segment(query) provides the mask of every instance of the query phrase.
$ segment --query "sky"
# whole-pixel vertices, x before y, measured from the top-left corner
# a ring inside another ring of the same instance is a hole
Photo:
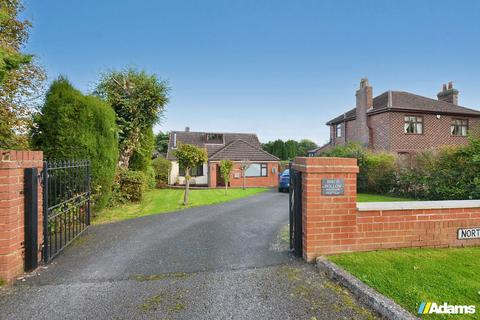
[[[128,67],[142,69],[169,82],[170,98],[163,122],[155,127],[155,131],[183,130],[188,125],[192,131],[257,133],[261,141],[309,138],[319,144],[327,143],[329,135],[325,122],[355,106],[355,93],[361,77],[368,77],[375,96],[387,90],[402,90],[434,98],[443,84],[451,80],[460,92],[459,104],[480,110],[480,1],[371,1],[197,0],[94,0],[25,0],[26,9],[23,15],[34,23],[26,51],[36,54],[47,71],[50,81],[63,74],[80,90],[90,94],[103,71]]]

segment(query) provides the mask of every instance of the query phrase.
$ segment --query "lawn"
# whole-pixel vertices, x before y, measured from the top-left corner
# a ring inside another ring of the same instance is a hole
[[[439,304],[446,302],[452,305],[475,305],[480,309],[480,247],[474,248],[414,249],[387,250],[336,255],[330,256],[329,259],[342,267],[373,288],[394,300],[415,315],[421,302],[435,302]],[[452,315],[450,318],[461,319],[480,319],[479,309],[476,315]],[[430,315],[425,318],[444,319],[450,319],[442,315]]]
[[[265,188],[249,188],[245,189],[229,189],[226,196],[224,189],[197,189],[189,191],[189,206],[182,206],[183,198],[183,189],[156,189],[145,193],[144,198],[140,203],[126,205],[115,208],[109,208],[102,211],[93,219],[93,224],[97,224],[106,223],[135,218],[143,216],[180,210],[187,208],[220,203],[242,198],[257,194],[269,190]]]
[[[357,201],[360,202],[383,202],[402,201],[416,201],[413,199],[405,198],[389,196],[374,194],[359,193],[358,195],[357,193]]]

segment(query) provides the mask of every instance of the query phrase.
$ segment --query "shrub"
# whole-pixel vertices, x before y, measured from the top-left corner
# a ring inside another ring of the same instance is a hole
[[[92,194],[94,210],[99,210],[105,206],[111,196],[112,185],[114,180],[116,164],[118,156],[117,130],[115,122],[115,114],[111,107],[106,103],[93,96],[85,96],[77,90],[64,78],[60,77],[51,84],[40,113],[35,119],[36,126],[32,133],[32,143],[34,147],[43,151],[46,159],[63,160],[74,160],[87,159],[91,160]]]
[[[161,188],[165,187],[168,183],[168,180],[171,168],[171,162],[165,158],[161,157],[154,159],[152,163],[155,173],[156,186],[157,188]]]
[[[151,128],[145,132],[141,134],[139,148],[135,150],[129,162],[129,170],[141,171],[147,175],[148,175],[148,171],[152,164],[152,156],[155,149],[155,137]]]
[[[152,165],[147,168],[146,175],[146,188],[149,190],[151,190],[155,188],[156,186],[156,182],[155,171]]]
[[[385,194],[389,193],[407,197],[432,200],[480,199],[480,137],[470,137],[468,145],[453,147],[445,147],[435,151],[426,151],[416,154],[406,163],[392,154],[386,153],[375,153],[363,148],[359,145],[351,144],[336,147],[324,153],[325,156],[351,157],[357,158],[360,169],[358,177],[358,190]]]
[[[126,201],[123,202],[138,202],[142,200],[143,196],[147,186],[147,182],[145,174],[143,172],[130,170],[123,170],[119,175],[119,179],[118,183],[120,188],[121,197]]]

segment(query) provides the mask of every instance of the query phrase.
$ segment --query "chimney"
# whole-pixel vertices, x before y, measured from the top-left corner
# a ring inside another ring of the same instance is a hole
[[[450,81],[448,84],[443,84],[442,87],[442,91],[437,94],[438,100],[443,101],[457,105],[458,105],[458,94],[459,94],[458,90],[454,89],[453,86],[453,82]]]
[[[367,118],[367,111],[373,108],[373,90],[369,83],[367,78],[362,78],[360,82],[360,88],[356,92],[356,136],[360,143],[365,146],[369,146],[369,130]]]
[[[190,132],[190,127],[186,126],[188,127],[185,127],[185,132]]]

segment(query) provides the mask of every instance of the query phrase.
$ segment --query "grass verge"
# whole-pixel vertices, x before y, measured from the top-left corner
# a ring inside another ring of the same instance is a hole
[[[413,199],[399,197],[389,196],[375,194],[359,193],[357,195],[357,201],[360,202],[390,202],[395,201],[393,202],[404,201],[416,201]]]
[[[340,266],[377,291],[391,298],[415,315],[421,302],[435,302],[440,305],[446,302],[451,305],[475,305],[480,309],[480,247],[473,248],[415,249],[383,250],[379,251],[335,255],[327,257]],[[433,315],[428,317],[433,319],[480,319],[478,312],[473,315]]]
[[[157,189],[146,192],[143,199],[140,203],[130,204],[114,208],[108,208],[100,212],[93,220],[93,224],[98,224],[107,223],[135,218],[148,215],[175,211],[198,206],[216,204],[230,201],[254,195],[269,190],[266,188],[249,188],[245,189],[229,189],[226,196],[224,189],[197,189],[189,191],[189,206],[183,206],[183,189]]]

